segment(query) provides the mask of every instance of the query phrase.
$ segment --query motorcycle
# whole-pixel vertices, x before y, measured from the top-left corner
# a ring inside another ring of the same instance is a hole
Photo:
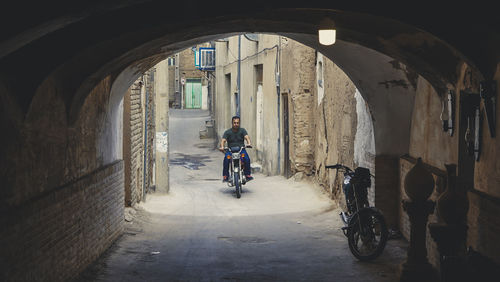
[[[247,181],[244,173],[244,165],[242,161],[240,161],[241,157],[241,153],[244,148],[252,148],[252,146],[247,145],[240,147],[241,146],[233,147],[225,147],[224,150],[231,152],[230,158],[231,158],[229,170],[229,177],[228,186],[235,187],[236,193],[237,198],[240,198],[243,191],[242,189],[242,185],[245,185]]]
[[[389,233],[384,216],[381,211],[376,208],[369,205],[368,198],[368,189],[371,185],[371,177],[374,177],[370,172],[368,168],[358,167],[354,171],[348,167],[341,164],[324,166],[328,169],[334,169],[343,172],[344,178],[342,187],[346,201],[347,211],[341,211],[340,216],[344,224],[342,231],[347,238],[350,251],[356,258],[362,261],[367,261],[375,259],[382,254],[387,242]]]

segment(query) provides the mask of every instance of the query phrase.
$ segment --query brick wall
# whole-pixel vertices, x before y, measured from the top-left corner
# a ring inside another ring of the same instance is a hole
[[[123,161],[117,161],[64,186],[52,190],[20,206],[2,211],[0,217],[0,239],[0,281],[62,281],[70,279],[81,271],[100,255],[123,232],[123,216],[124,212],[123,201],[124,194],[123,187]]]
[[[133,206],[143,199],[145,186],[147,194],[149,188],[153,185],[153,171],[155,155],[154,150],[155,127],[154,102],[155,104],[154,85],[154,68],[148,71],[129,88],[124,98],[124,109],[123,120],[124,124],[123,149],[125,184],[125,206]],[[146,132],[147,136],[146,169],[144,173],[144,142]],[[147,133],[145,129],[145,119],[147,119]],[[148,103],[146,107],[146,100]]]
[[[143,167],[143,148],[144,144],[143,137],[143,116],[141,92],[141,85],[138,80],[128,90],[124,98],[124,113],[123,117],[124,121],[123,154],[124,161],[125,189],[125,204],[130,207],[142,199]]]
[[[313,97],[309,89],[301,89],[297,92],[292,92],[291,99],[291,116],[290,121],[292,125],[290,130],[291,134],[291,146],[290,150],[291,156],[291,167],[292,173],[299,172],[311,173],[313,166],[314,153],[313,146],[313,133],[314,123],[312,111],[313,103],[312,104]]]

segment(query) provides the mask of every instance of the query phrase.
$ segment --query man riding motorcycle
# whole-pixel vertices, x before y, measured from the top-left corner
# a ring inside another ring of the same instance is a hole
[[[240,128],[240,116],[232,116],[232,128],[228,129],[225,131],[221,140],[219,150],[224,153],[224,146],[227,141],[229,147],[237,147],[235,146],[244,147],[246,142],[249,147],[251,144],[250,138],[247,132],[244,128]],[[250,159],[248,154],[245,149],[242,149],[241,154],[241,158],[243,162],[244,166],[244,173],[247,181],[253,180],[251,174]],[[229,167],[231,152],[225,152],[225,155],[223,163],[223,182],[229,182]]]

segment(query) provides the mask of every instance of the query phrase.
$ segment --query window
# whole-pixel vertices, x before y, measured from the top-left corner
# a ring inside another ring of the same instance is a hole
[[[215,69],[215,48],[199,48],[198,54],[199,55],[195,57],[196,61],[196,65],[200,70],[209,71],[214,71]]]

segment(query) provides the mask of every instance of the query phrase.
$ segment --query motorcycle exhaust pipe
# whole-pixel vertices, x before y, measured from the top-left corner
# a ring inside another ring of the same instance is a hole
[[[345,212],[341,212],[339,215],[346,226],[348,224],[347,220],[348,221],[346,214],[345,213]]]

